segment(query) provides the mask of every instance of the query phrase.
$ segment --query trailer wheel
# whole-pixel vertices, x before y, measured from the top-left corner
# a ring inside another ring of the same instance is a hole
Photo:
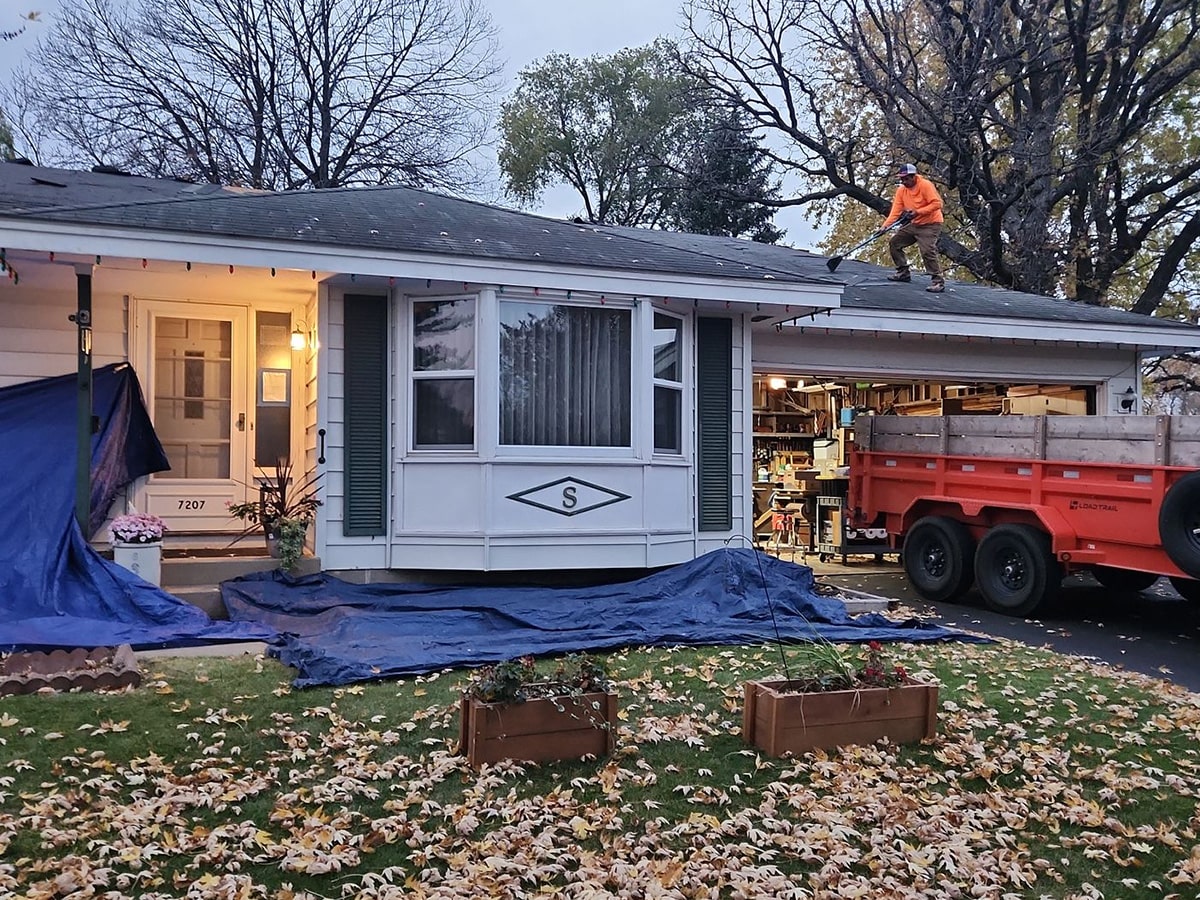
[[[1133,570],[1101,566],[1096,566],[1092,571],[1093,575],[1102,586],[1116,592],[1123,593],[1135,593],[1147,589],[1155,583],[1160,575]]]
[[[1179,577],[1170,577],[1169,581],[1179,595],[1191,603],[1200,604],[1200,581]]]
[[[1159,523],[1159,536],[1164,549],[1170,559],[1189,576],[1200,579],[1200,472],[1194,472],[1184,476],[1172,486],[1165,496],[1160,510]]]
[[[1063,572],[1052,551],[1049,537],[1046,533],[1027,525],[1004,524],[990,529],[980,542],[975,558],[975,567],[977,584],[989,608],[1003,614],[1025,616],[1056,595],[1061,585]]]
[[[974,542],[967,528],[955,519],[943,516],[928,516],[917,521],[909,531],[904,542],[902,559],[906,573],[916,592],[931,603],[958,599],[970,588],[974,580]]]

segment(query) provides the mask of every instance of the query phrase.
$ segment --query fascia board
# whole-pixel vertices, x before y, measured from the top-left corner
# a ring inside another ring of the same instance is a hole
[[[915,312],[850,309],[842,307],[812,322],[793,322],[794,327],[814,327],[840,331],[884,331],[901,334],[946,336],[1063,343],[1123,344],[1138,348],[1149,353],[1167,353],[1200,349],[1200,328],[1192,328],[1185,332],[1182,328],[1133,326],[1075,322],[1058,322],[1042,320],[961,316],[950,313],[945,317],[932,318]]]
[[[726,279],[702,276],[560,266],[499,259],[467,258],[435,254],[372,251],[368,257],[358,248],[175,233],[139,231],[0,217],[0,246],[57,253],[142,258],[251,267],[273,266],[277,268],[353,273],[362,276],[427,279],[490,284],[512,284],[516,272],[523,287],[638,296],[753,304],[821,310],[839,307],[842,285],[763,280]]]

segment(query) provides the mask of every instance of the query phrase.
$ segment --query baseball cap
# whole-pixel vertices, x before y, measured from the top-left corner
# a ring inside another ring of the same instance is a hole
[[[898,168],[897,177],[902,178],[911,175],[917,175],[917,170],[915,166],[911,164],[903,164]]]

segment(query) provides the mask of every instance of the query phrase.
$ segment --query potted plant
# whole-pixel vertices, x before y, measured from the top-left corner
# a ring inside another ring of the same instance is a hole
[[[473,767],[508,759],[539,762],[606,755],[614,749],[617,717],[617,696],[602,663],[584,654],[571,654],[560,660],[553,674],[545,678],[538,673],[532,656],[506,660],[479,670],[461,696],[460,751]]]
[[[242,503],[227,503],[230,515],[247,523],[245,529],[231,542],[231,546],[261,528],[270,556],[279,559],[281,568],[292,569],[302,556],[305,536],[316,515],[316,509],[323,504],[316,496],[316,483],[321,473],[306,476],[293,484],[293,466],[289,459],[280,459],[272,475],[260,469],[261,476],[255,481],[260,495],[258,499]]]
[[[154,515],[138,513],[120,515],[114,518],[109,529],[109,536],[113,551],[114,562],[135,573],[145,581],[157,585],[161,583],[161,561],[163,536],[166,529],[162,519]]]
[[[799,670],[780,680],[751,681],[744,686],[743,738],[772,756],[872,742],[885,737],[897,743],[913,743],[936,735],[938,686],[913,679],[902,665],[885,662],[881,643],[872,640],[867,646],[865,658],[859,659],[828,641],[817,641],[802,650]]]

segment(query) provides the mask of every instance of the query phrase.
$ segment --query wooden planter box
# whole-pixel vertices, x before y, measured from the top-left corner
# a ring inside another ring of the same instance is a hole
[[[776,758],[787,753],[796,754],[816,748],[829,749],[850,744],[872,743],[884,737],[898,743],[914,743],[936,735],[938,686],[915,682],[893,688],[867,688],[843,691],[804,693],[789,690],[790,681],[747,682],[744,687],[743,739]]]
[[[617,722],[617,697],[615,693],[594,692],[582,695],[530,700],[515,704],[490,704],[465,696],[461,699],[460,751],[473,767],[506,759],[539,762],[578,758],[588,755],[602,757],[614,750]]]

